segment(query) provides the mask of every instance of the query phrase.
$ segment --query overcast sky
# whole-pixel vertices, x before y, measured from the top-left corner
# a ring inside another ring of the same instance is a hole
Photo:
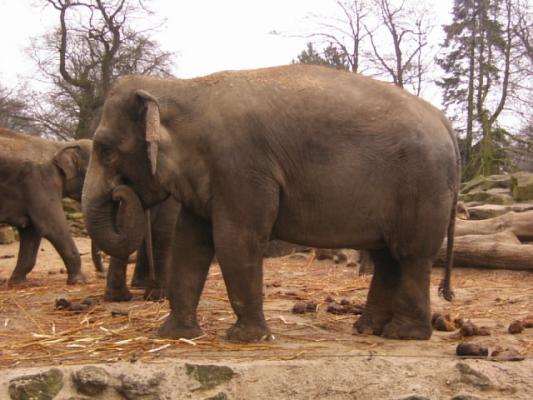
[[[156,17],[167,20],[155,35],[164,50],[177,52],[175,75],[184,78],[203,75],[220,70],[253,68],[290,63],[303,48],[308,40],[296,35],[311,31],[312,25],[310,14],[329,16],[340,10],[333,0],[157,0],[147,3],[156,13]],[[25,53],[30,38],[42,34],[57,25],[58,18],[54,9],[35,6],[36,0],[0,0],[0,35],[1,39],[0,68],[0,78],[4,86],[15,86],[34,73],[35,67]],[[441,24],[449,23],[452,0],[421,0],[429,5],[437,17],[434,37],[439,38]],[[272,31],[282,32],[282,35],[272,35]]]

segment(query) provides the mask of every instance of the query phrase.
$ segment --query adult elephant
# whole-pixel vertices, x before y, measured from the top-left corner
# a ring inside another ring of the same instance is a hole
[[[173,268],[169,272],[170,316],[158,330],[162,337],[195,337],[202,334],[195,313],[211,260],[216,254],[237,321],[227,332],[229,340],[254,341],[269,335],[262,304],[262,251],[271,237],[312,247],[368,249],[376,267],[369,290],[366,310],[353,329],[398,339],[428,339],[431,335],[429,290],[432,261],[448,232],[449,262],[441,289],[447,299],[451,299],[450,271],[453,228],[459,178],[459,154],[454,133],[445,115],[424,101],[395,86],[354,74],[316,66],[293,65],[266,69],[218,73],[206,77],[185,80],[132,76],[118,80],[108,95],[96,134],[82,202],[90,235],[110,254],[125,256],[136,248],[144,228],[143,211],[171,195],[183,205],[175,231]]]
[[[0,221],[16,227],[19,233],[20,245],[16,266],[9,280],[9,285],[16,285],[25,281],[28,273],[33,269],[42,237],[48,239],[59,253],[66,267],[68,284],[84,283],[86,279],[82,273],[80,256],[70,232],[61,201],[62,197],[70,197],[76,200],[81,200],[81,191],[92,147],[91,140],[83,140],[68,142],[60,142],[18,133],[4,128],[0,128]],[[93,250],[93,258],[97,269],[102,269],[102,264],[96,258]]]
[[[180,206],[172,197],[155,206],[150,211],[150,230],[152,249],[146,245],[146,238],[137,251],[137,257],[131,286],[145,288],[144,299],[149,300],[158,300],[165,297],[167,292],[166,285],[166,272],[171,261],[172,244]],[[126,276],[128,259],[111,257],[110,263],[107,275],[104,300],[118,302],[131,300],[132,295],[126,284]]]

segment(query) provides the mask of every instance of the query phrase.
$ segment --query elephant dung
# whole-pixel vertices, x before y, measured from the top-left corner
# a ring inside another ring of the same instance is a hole
[[[508,332],[511,334],[518,334],[522,332],[524,328],[522,321],[518,320],[515,320],[510,324],[508,328]]]

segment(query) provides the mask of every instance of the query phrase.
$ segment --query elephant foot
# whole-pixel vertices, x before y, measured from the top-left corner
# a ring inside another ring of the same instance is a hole
[[[226,333],[226,337],[229,341],[240,342],[256,342],[262,340],[268,340],[272,338],[271,332],[265,322],[256,322],[252,323],[247,321],[246,323],[237,321],[233,326],[228,329]]]
[[[382,336],[390,339],[413,340],[427,340],[431,337],[433,329],[429,317],[422,320],[416,320],[411,318],[395,316],[385,327],[383,330]]]
[[[89,282],[88,278],[82,273],[80,272],[78,273],[73,275],[69,275],[67,279],[67,284],[70,285],[81,284],[85,284],[89,283]]]
[[[384,328],[391,319],[390,315],[386,313],[371,312],[367,310],[361,316],[358,320],[354,323],[352,333],[355,334],[381,335],[384,329]]]
[[[143,299],[147,301],[157,301],[165,299],[167,297],[166,290],[162,288],[146,288],[145,293],[144,291]]]
[[[109,302],[121,302],[130,301],[132,298],[132,293],[126,288],[125,288],[121,290],[112,290],[106,289],[105,293],[104,294],[104,301]]]
[[[12,275],[9,279],[7,283],[8,287],[16,287],[23,286],[28,284],[28,280],[27,280],[26,276],[16,276]]]
[[[203,335],[203,332],[197,323],[195,323],[190,326],[186,326],[181,323],[177,322],[171,315],[160,327],[158,330],[158,335],[163,338],[176,339],[183,338],[187,339],[191,339],[196,338]]]

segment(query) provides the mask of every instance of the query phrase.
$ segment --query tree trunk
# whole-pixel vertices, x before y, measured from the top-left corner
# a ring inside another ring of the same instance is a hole
[[[489,235],[508,230],[514,233],[521,242],[533,241],[533,210],[518,213],[510,212],[493,218],[482,220],[464,220],[456,219],[455,236],[458,237],[468,235]]]
[[[533,245],[521,244],[515,234],[509,230],[493,234],[467,235],[456,237],[454,247],[454,267],[461,267],[486,268],[495,269],[526,270],[533,271]],[[444,266],[446,261],[446,240],[442,246],[435,261],[435,265],[440,266]]]

